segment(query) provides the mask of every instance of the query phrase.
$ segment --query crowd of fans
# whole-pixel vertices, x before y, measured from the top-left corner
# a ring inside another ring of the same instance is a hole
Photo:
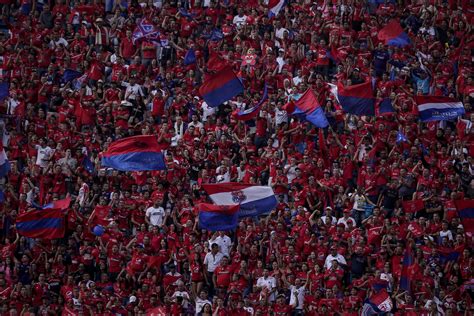
[[[474,199],[472,105],[474,89],[472,70],[472,40],[473,0],[426,0],[372,1],[350,0],[289,0],[276,17],[269,18],[269,6],[262,0],[118,1],[78,0],[22,1],[0,0],[0,83],[8,83],[9,93],[1,102],[3,144],[12,168],[2,181],[0,275],[0,315],[144,315],[153,311],[167,315],[357,315],[368,297],[382,285],[393,299],[395,315],[472,315],[472,236],[466,232],[456,212],[455,200]],[[269,215],[241,220],[236,231],[212,233],[199,228],[196,205],[208,200],[201,184],[230,181],[272,186],[280,204]],[[148,172],[122,172],[100,168],[100,153],[114,140],[139,134],[156,136],[160,144],[169,145],[165,155],[167,170]],[[16,233],[15,217],[35,207],[71,196],[65,238],[53,240],[27,238]],[[367,80],[372,80],[378,102],[389,97],[396,112],[370,117],[344,114],[326,83],[358,84]],[[228,64],[243,81],[245,93],[216,108],[208,107],[197,90],[216,62]],[[419,123],[414,95],[448,96],[464,102],[466,113],[460,121]],[[322,131],[286,113],[284,106],[292,95],[313,89],[331,125]],[[404,48],[389,47],[378,40],[377,32],[391,19],[398,18],[412,43]],[[237,121],[230,113],[256,105],[267,84],[269,96],[255,120]],[[132,40],[138,22],[144,20],[159,29],[159,39]],[[399,287],[405,252],[413,251],[409,290]],[[404,212],[403,201],[424,200],[424,208],[415,213]],[[62,80],[65,70],[75,70],[87,76],[66,83]],[[443,260],[438,249],[459,251],[455,260]],[[196,52],[196,62],[185,66],[183,58],[190,47]],[[105,233],[97,237],[92,231],[97,224],[105,227]],[[214,29],[222,30],[223,40],[209,38]]]

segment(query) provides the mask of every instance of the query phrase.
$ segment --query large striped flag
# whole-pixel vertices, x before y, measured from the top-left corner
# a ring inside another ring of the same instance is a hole
[[[222,183],[218,184],[204,184],[202,186],[213,202],[218,205],[240,205],[239,217],[252,217],[268,213],[276,207],[278,203],[273,191],[272,187],[237,183]]]
[[[166,169],[163,153],[163,146],[159,145],[155,135],[145,135],[143,136],[135,136],[126,138],[116,141],[109,145],[108,150],[102,153],[102,159],[101,163],[103,167],[109,167],[123,171],[135,171],[158,170],[162,170]]]
[[[330,90],[333,95],[334,94],[336,99],[341,106],[345,112],[350,113],[356,115],[375,116],[375,99],[373,96],[372,82],[368,81],[367,82],[359,84],[348,86],[344,86],[340,81],[337,85],[329,84]]]
[[[298,96],[296,102],[291,102],[285,105],[285,109],[288,113],[305,120],[311,123],[315,126],[319,128],[324,128],[330,125],[326,117],[325,113],[323,109],[318,102],[317,97],[311,89],[307,89],[305,93],[300,96]]]
[[[403,47],[409,45],[411,41],[408,35],[404,31],[398,21],[394,19],[390,21],[387,25],[378,32],[378,39],[383,42],[387,45],[392,46]]]
[[[233,230],[237,227],[238,217],[239,205],[218,205],[203,203],[199,204],[199,226],[204,229],[211,231],[226,231]]]
[[[65,232],[65,214],[63,210],[57,209],[47,209],[43,210],[37,210],[24,213],[18,216],[16,220],[16,228],[19,234],[31,238],[54,239],[63,237]]]
[[[242,83],[232,70],[230,67],[225,67],[217,73],[210,75],[204,83],[200,86],[199,92],[206,102],[210,107],[216,107],[229,100],[236,96],[244,91],[244,88]]]
[[[415,96],[415,100],[418,108],[419,117],[422,122],[438,121],[453,120],[465,113],[465,110],[462,102],[456,100],[448,97],[436,96]]]

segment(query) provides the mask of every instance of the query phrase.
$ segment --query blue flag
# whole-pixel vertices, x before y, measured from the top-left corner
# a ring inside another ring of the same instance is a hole
[[[5,200],[5,195],[3,190],[1,188],[0,191],[0,203],[3,203]]]
[[[188,65],[195,64],[196,62],[196,55],[194,49],[190,48],[186,53],[184,59],[184,65]]]
[[[4,100],[5,99],[9,96],[9,83],[7,82],[4,82],[0,83],[0,101]]]
[[[62,78],[62,82],[65,83],[67,83],[73,80],[82,76],[82,73],[71,69],[66,69],[63,74]]]
[[[95,173],[95,169],[94,165],[90,159],[90,158],[87,154],[83,159],[82,163],[83,165],[83,166],[88,173],[93,174]]]
[[[213,29],[210,36],[210,40],[213,41],[219,41],[223,39],[224,37],[224,36],[221,30],[216,28],[214,29]]]
[[[385,98],[380,102],[379,107],[379,114],[390,113],[394,113],[395,111],[395,110],[392,105],[391,99],[389,98]]]
[[[189,12],[187,9],[183,8],[179,8],[179,10],[178,10],[181,15],[189,19],[190,20],[192,20],[194,18],[194,14],[190,13]]]

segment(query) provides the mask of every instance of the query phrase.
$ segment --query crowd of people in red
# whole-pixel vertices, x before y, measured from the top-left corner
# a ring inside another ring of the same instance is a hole
[[[472,70],[473,0],[401,0],[397,1],[307,0],[288,1],[278,15],[270,18],[268,3],[260,0],[152,0],[148,1],[48,0],[0,0],[0,84],[8,83],[8,96],[2,97],[0,127],[11,170],[2,182],[0,265],[0,315],[144,315],[152,313],[170,315],[357,315],[368,297],[382,287],[391,295],[394,315],[472,315],[473,240],[456,213],[455,201],[474,198],[472,106],[474,89]],[[207,200],[201,184],[233,181],[272,186],[280,204],[269,215],[241,220],[236,231],[212,233],[199,228],[196,205]],[[100,153],[114,140],[139,134],[156,136],[159,143],[169,146],[165,155],[167,170],[147,172],[122,172],[100,168]],[[65,238],[52,240],[27,238],[16,233],[15,217],[35,207],[71,196]],[[369,118],[343,113],[327,83],[355,84],[372,79],[378,102],[389,97],[395,112]],[[204,74],[211,70],[210,58],[231,66],[244,83],[245,93],[216,108],[209,107],[198,93]],[[418,122],[414,95],[448,96],[463,101],[466,113],[459,121]],[[284,112],[289,97],[312,88],[324,110],[331,127],[321,130]],[[398,18],[413,43],[403,48],[391,47],[378,40],[377,32],[392,18]],[[259,101],[266,83],[270,97],[254,120],[238,121],[231,114],[234,110],[249,108]],[[138,21],[145,18],[159,30],[159,38],[133,40]],[[413,252],[413,261],[406,275],[410,280],[408,288],[400,286],[405,253]],[[67,83],[62,80],[66,70],[74,70],[87,75]],[[423,207],[413,214],[403,207],[411,200],[423,200]],[[184,57],[190,47],[196,52],[196,62],[185,66]],[[212,41],[208,36],[216,27],[222,31],[223,40]],[[93,228],[100,223],[106,230],[101,236],[94,235]],[[446,259],[445,252],[458,254]]]

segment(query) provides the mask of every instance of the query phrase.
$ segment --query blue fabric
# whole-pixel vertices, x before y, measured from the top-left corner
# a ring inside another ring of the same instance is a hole
[[[349,113],[357,115],[361,115],[374,116],[375,114],[375,104],[374,99],[365,98],[349,97],[338,95],[339,102],[345,111]]]
[[[0,83],[0,102],[9,96],[9,86],[8,82],[4,82]]]
[[[66,69],[63,74],[62,78],[62,82],[65,83],[69,82],[73,80],[82,76],[82,73],[71,69]]]
[[[57,229],[62,228],[62,224],[63,220],[60,218],[45,218],[43,219],[35,220],[31,221],[19,222],[16,223],[17,230],[21,231],[22,232],[30,231],[44,229],[50,229],[55,228]]]
[[[0,178],[4,177],[10,172],[11,168],[10,162],[8,161],[7,161],[2,165],[0,165]]]
[[[227,101],[231,99],[238,94],[243,92],[243,85],[239,79],[235,78],[236,79],[231,80],[218,88],[202,96],[207,104],[211,107],[216,107]]]
[[[453,120],[460,116],[462,116],[465,112],[464,108],[447,108],[443,109],[430,109],[424,110],[419,112],[419,117],[422,122],[439,121]]]
[[[194,49],[190,48],[186,53],[184,59],[184,65],[190,65],[196,63],[196,57]]]
[[[224,36],[221,30],[216,28],[211,32],[210,39],[212,41],[219,41],[223,39],[224,37]]]
[[[392,105],[391,100],[390,98],[384,98],[380,104],[379,112],[380,114],[387,113],[391,113],[395,112],[395,111]]]
[[[253,201],[246,203],[240,204],[240,210],[238,214],[240,218],[247,217],[253,217],[269,213],[272,210],[277,206],[278,202],[274,195],[262,199]]]
[[[204,229],[211,231],[224,231],[233,230],[237,227],[238,217],[238,212],[232,215],[223,214],[218,212],[212,212],[200,211],[199,216],[199,226]]]
[[[122,171],[136,171],[159,170],[166,170],[163,154],[158,152],[133,152],[131,153],[123,154],[107,157],[102,157],[102,167],[110,167]]]
[[[90,159],[89,156],[85,156],[82,163],[83,165],[83,166],[88,173],[93,174],[95,171],[94,165]]]
[[[329,124],[329,123],[322,108],[318,107],[317,109],[312,112],[305,115],[305,119],[310,122],[315,126],[319,128],[325,128],[330,125]]]
[[[407,34],[404,32],[397,37],[389,40],[388,43],[389,46],[403,47],[411,44],[411,41]]]

